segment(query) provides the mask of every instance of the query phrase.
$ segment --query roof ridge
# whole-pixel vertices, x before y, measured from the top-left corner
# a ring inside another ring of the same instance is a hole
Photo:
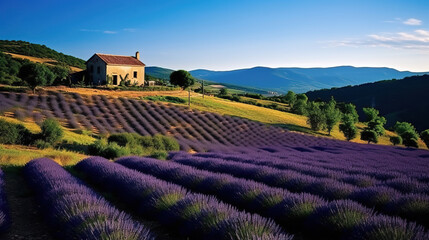
[[[94,54],[98,55],[102,55],[113,56],[125,57],[129,57],[136,58],[133,56],[119,55],[111,54],[97,53]]]

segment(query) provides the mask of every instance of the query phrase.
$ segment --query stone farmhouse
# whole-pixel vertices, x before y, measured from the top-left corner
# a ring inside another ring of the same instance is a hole
[[[109,79],[111,85],[119,85],[123,81],[129,81],[130,84],[140,86],[145,84],[145,64],[139,60],[140,56],[139,52],[136,52],[135,56],[125,56],[105,54],[95,53],[86,63],[89,80],[95,85],[105,85]]]

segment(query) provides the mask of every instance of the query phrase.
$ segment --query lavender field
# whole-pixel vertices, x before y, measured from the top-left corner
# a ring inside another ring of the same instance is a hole
[[[73,129],[88,129],[96,134],[105,135],[110,133],[133,132],[143,135],[165,134],[178,139],[182,151],[170,153],[167,160],[133,156],[122,157],[113,161],[98,157],[86,158],[73,167],[65,169],[47,158],[33,160],[24,167],[23,173],[28,184],[34,191],[42,213],[54,236],[60,239],[345,239],[419,240],[429,239],[429,154],[427,150],[353,143],[295,133],[243,119],[192,110],[172,105],[121,98],[61,94],[33,95],[0,92],[0,113],[20,119],[31,119],[37,122],[50,117],[58,118],[64,126]],[[8,228],[10,220],[6,198],[0,183],[0,231]]]

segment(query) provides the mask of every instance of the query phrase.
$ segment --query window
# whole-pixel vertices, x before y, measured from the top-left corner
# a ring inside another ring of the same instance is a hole
[[[94,70],[94,66],[92,65],[90,65],[90,72],[93,72]]]
[[[137,78],[137,71],[134,71],[133,74],[134,78]]]
[[[97,69],[97,73],[100,74],[100,66],[98,66]]]

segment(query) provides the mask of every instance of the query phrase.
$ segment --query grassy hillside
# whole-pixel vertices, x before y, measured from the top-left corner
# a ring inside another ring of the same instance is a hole
[[[34,57],[41,58],[51,59],[61,63],[67,64],[67,65],[83,69],[85,69],[85,61],[81,59],[68,55],[58,52],[44,45],[36,44],[23,41],[16,41],[0,40],[0,52],[14,53],[17,54]]]
[[[0,165],[11,165],[20,166],[24,165],[29,161],[35,158],[48,157],[53,159],[61,165],[73,165],[87,156],[77,151],[72,151],[48,148],[46,149],[38,149],[34,147],[18,145],[10,145],[0,144]],[[63,128],[64,132],[63,143],[83,147],[88,145],[96,141],[93,137],[76,133],[67,128]],[[9,122],[22,124],[33,133],[39,133],[41,130],[39,126],[35,122],[28,118],[22,121],[15,118],[0,116],[0,118]]]
[[[308,92],[307,95],[311,100],[321,99],[327,101],[332,95],[338,102],[350,102],[356,105],[360,116],[363,116],[362,107],[373,107],[379,110],[381,115],[386,117],[388,127],[392,127],[397,121],[404,121],[412,123],[419,131],[429,128],[429,101],[427,101],[427,91],[429,88],[429,75],[408,77],[401,80],[396,80],[382,81],[350,87],[346,87]]]
[[[191,109],[196,109],[202,111],[212,112],[225,115],[235,116],[271,125],[288,129],[292,131],[300,132],[311,135],[331,138],[341,140],[346,140],[342,132],[340,132],[337,124],[331,133],[331,136],[328,136],[327,132],[321,131],[316,132],[312,130],[307,122],[307,117],[300,115],[256,106],[227,100],[214,97],[206,96],[204,99],[200,96],[194,95],[192,99]],[[388,137],[396,135],[390,131],[386,131],[386,135],[379,138],[379,144],[386,145],[392,145]],[[357,124],[359,133],[364,129],[365,126],[362,122]],[[354,142],[367,144],[358,137],[350,142]],[[425,144],[419,139],[419,148],[426,148]],[[181,99],[187,100],[186,96]]]

